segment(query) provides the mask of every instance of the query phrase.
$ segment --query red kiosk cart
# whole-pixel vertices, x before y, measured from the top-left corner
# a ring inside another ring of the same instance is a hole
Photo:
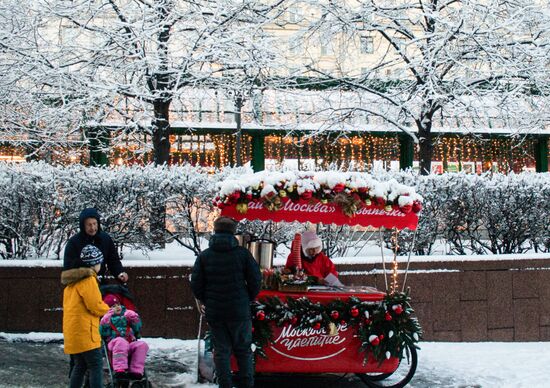
[[[366,286],[333,288],[323,287],[293,288],[291,283],[284,286],[271,268],[264,268],[264,279],[268,289],[262,290],[253,306],[254,340],[256,348],[256,373],[355,373],[369,387],[404,387],[415,374],[417,362],[416,344],[422,332],[410,306],[408,294],[397,286],[397,262],[395,254],[389,278],[386,274],[386,263],[382,253],[386,290],[382,291]],[[292,221],[344,225],[358,225],[366,227],[393,229],[395,234],[406,227],[416,231],[422,198],[410,187],[399,184],[395,181],[380,182],[363,173],[323,172],[262,172],[223,182],[216,202],[222,214],[238,220]]]

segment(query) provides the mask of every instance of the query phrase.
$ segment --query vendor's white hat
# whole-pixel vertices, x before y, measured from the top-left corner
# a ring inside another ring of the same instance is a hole
[[[303,233],[302,234],[302,247],[305,252],[307,249],[316,248],[321,248],[322,246],[322,242],[320,238],[318,237],[314,231],[307,231]]]

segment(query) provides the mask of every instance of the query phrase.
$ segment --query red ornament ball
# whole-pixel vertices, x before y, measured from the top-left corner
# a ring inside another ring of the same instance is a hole
[[[374,197],[374,201],[376,205],[380,207],[384,207],[386,204],[385,198],[381,197]]]
[[[313,192],[308,190],[304,192],[303,192],[300,197],[305,200],[310,199],[312,198],[313,194]]]
[[[359,314],[359,310],[355,307],[350,310],[350,315],[353,317],[357,317]]]
[[[391,321],[392,319],[392,317],[390,313],[388,312],[386,312],[385,315],[385,320],[387,321]]]
[[[394,306],[393,311],[394,309],[394,312],[398,315],[402,314],[403,312],[404,311],[402,306],[400,305],[396,305],[398,306]]]
[[[265,319],[265,312],[261,310],[256,313],[256,319],[260,321],[266,320]]]
[[[408,204],[406,205],[405,205],[401,207],[400,208],[401,212],[405,213],[406,214],[410,213],[412,210],[412,205]]]
[[[345,320],[341,320],[340,323],[342,325],[346,325],[346,321]]]
[[[374,346],[378,346],[380,344],[380,340],[379,337],[374,338],[372,341],[371,339],[371,344]]]
[[[381,333],[378,337],[380,340],[381,342],[384,338],[384,335],[382,334]]]
[[[417,213],[421,211],[422,209],[422,204],[418,201],[414,201],[412,207],[412,211],[415,213]]]
[[[331,318],[335,320],[337,320],[339,317],[339,312],[335,310],[331,312]]]
[[[321,326],[320,322],[315,322],[317,323],[314,323],[312,327],[313,327],[313,329],[317,330],[321,328]]]
[[[371,322],[372,321],[368,318],[365,318],[364,322],[366,323],[364,324],[370,324]]]
[[[333,191],[336,193],[342,192],[345,188],[346,187],[345,184],[341,183],[339,183],[334,186]]]
[[[290,319],[290,323],[293,325],[294,325],[298,322],[298,318],[295,316],[294,316]]]

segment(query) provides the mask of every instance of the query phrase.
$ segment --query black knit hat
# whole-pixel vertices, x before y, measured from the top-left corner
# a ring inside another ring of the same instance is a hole
[[[229,217],[222,216],[222,217],[217,218],[214,222],[214,232],[217,233],[226,233],[235,234],[237,228],[238,222],[233,219]]]

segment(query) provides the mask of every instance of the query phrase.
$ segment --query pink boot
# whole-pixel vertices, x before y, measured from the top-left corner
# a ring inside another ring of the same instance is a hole
[[[146,342],[139,340],[129,344],[129,357],[130,359],[129,372],[136,375],[143,375],[144,371],[145,361],[147,354],[149,348]]]
[[[121,337],[117,337],[112,340],[108,343],[108,348],[112,354],[112,363],[115,373],[124,372],[128,371],[128,360],[129,344],[126,339]]]

